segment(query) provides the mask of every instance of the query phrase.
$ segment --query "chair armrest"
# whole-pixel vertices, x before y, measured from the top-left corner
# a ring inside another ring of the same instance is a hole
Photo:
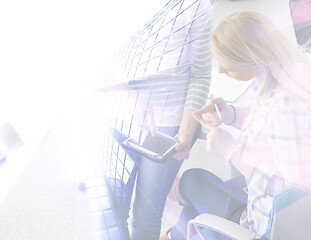
[[[220,233],[231,238],[239,240],[250,240],[255,239],[255,233],[244,227],[236,223],[226,219],[214,215],[208,214],[201,214],[194,219],[189,221],[188,226],[188,231],[189,235],[188,238],[189,238],[191,230],[191,225],[193,225],[196,230],[197,230],[198,234],[202,237],[198,227],[207,228]]]

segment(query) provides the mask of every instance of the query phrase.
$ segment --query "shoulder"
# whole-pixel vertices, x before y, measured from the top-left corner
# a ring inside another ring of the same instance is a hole
[[[293,113],[297,114],[310,115],[311,109],[311,103],[288,91],[279,85],[273,92],[271,98],[271,110],[276,113],[281,112]]]

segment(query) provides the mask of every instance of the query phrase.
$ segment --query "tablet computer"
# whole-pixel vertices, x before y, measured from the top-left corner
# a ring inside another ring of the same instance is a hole
[[[142,145],[140,145],[131,138],[126,139],[122,144],[122,145],[143,155],[153,160],[159,161],[163,161],[167,158],[172,156],[175,152],[175,146],[178,142],[178,140],[172,137],[167,135],[160,132],[157,132],[153,135],[149,135],[145,140]]]

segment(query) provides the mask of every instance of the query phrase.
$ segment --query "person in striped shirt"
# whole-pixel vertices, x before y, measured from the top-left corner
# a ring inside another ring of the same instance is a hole
[[[190,149],[198,136],[200,129],[196,120],[192,117],[192,113],[205,105],[210,86],[212,53],[211,55],[209,38],[211,34],[211,19],[215,1],[210,1],[193,1],[193,5],[178,15],[172,27],[163,26],[162,30],[170,28],[171,33],[165,34],[167,40],[161,41],[161,29],[157,35],[156,43],[152,51],[150,58],[143,76],[134,78],[128,82],[129,87],[138,94],[140,99],[147,103],[149,109],[139,109],[147,112],[152,120],[147,123],[153,122],[155,126],[149,126],[151,135],[154,130],[175,137],[179,142],[175,148],[175,155],[160,163],[141,157],[135,161],[137,171],[135,195],[133,203],[133,210],[132,229],[130,239],[135,240],[156,240],[160,237],[161,221],[166,199],[184,159],[188,159]],[[153,63],[152,59],[156,59],[160,54],[160,62],[156,73],[147,74],[148,69]],[[174,0],[169,3],[173,5],[186,3]],[[153,22],[164,22],[159,14],[160,19],[154,18]]]

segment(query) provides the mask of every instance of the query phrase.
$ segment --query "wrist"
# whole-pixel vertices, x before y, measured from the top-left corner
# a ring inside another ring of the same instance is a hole
[[[178,133],[179,136],[190,139],[189,142],[192,139],[196,131],[198,124],[198,122],[191,116],[191,118],[184,118],[180,126]]]
[[[193,137],[191,134],[185,134],[182,132],[178,132],[178,134],[174,137],[180,142],[178,143],[182,143],[184,145],[190,145]]]

